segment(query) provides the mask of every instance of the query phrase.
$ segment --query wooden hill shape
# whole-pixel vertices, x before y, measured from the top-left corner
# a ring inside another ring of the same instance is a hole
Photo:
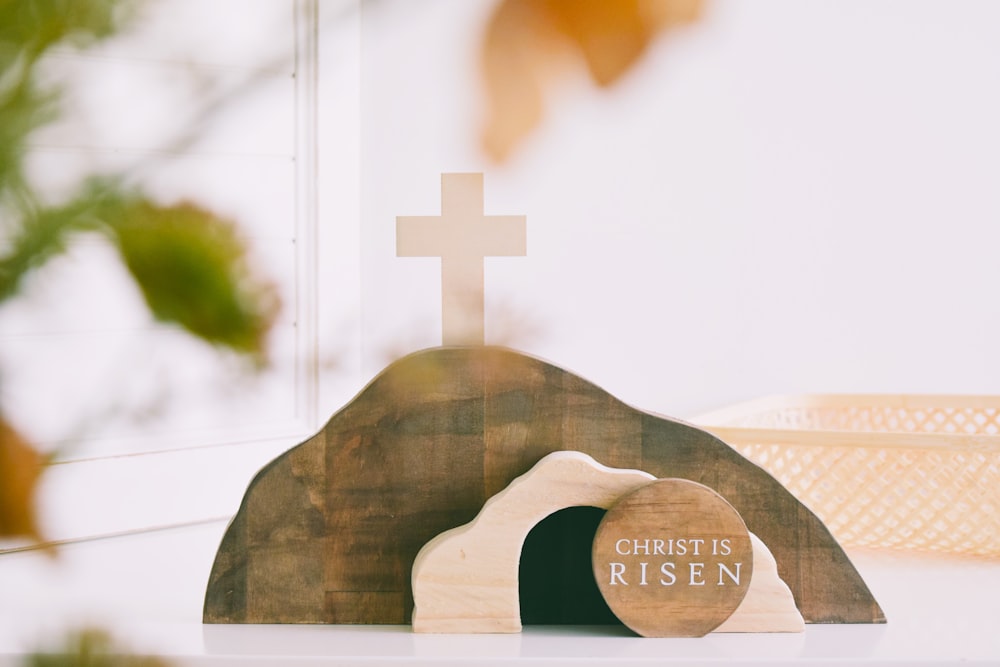
[[[254,477],[220,545],[207,587],[204,611],[205,623],[326,623],[409,624],[412,612],[411,569],[419,549],[438,534],[471,521],[487,501],[552,451],[582,451],[606,466],[642,470],[656,477],[687,478],[715,489],[737,509],[749,529],[769,547],[805,621],[815,623],[882,623],[884,614],[854,567],[823,523],[777,481],[714,436],[692,426],[631,408],[591,383],[545,362],[503,348],[437,348],[413,354],[389,366],[314,436],[275,459]],[[559,594],[572,610],[578,587],[566,585]],[[556,612],[535,622],[557,624],[565,621]],[[558,569],[548,553],[543,567]]]

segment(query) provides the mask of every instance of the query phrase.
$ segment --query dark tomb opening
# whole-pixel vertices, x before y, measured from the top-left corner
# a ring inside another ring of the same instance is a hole
[[[537,624],[621,625],[609,608],[599,590],[593,575],[591,553],[594,536],[606,510],[594,507],[571,507],[553,513],[538,523],[527,535],[522,549],[519,570],[519,598],[522,625]]]

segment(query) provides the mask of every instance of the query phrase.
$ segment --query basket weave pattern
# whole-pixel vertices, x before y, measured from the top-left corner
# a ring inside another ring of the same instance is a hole
[[[840,542],[846,545],[957,553],[1000,558],[1000,401],[995,405],[940,406],[879,404],[826,406],[818,403],[769,409],[726,422],[730,432],[722,437],[732,446],[772,474],[824,521]],[[865,445],[842,446],[810,442],[810,433],[871,433]],[[941,434],[942,446],[910,447],[893,442],[899,434]],[[783,428],[800,436],[797,444],[768,442],[761,434]]]

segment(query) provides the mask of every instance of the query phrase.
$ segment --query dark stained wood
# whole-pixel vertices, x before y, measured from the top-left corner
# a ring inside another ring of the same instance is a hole
[[[612,467],[641,469],[658,477],[687,478],[713,488],[737,509],[750,531],[756,533],[771,550],[806,622],[884,623],[884,615],[858,573],[825,526],[773,478],[712,435],[691,426],[630,408],[587,381],[542,361],[503,348],[433,348],[393,363],[313,437],[268,464],[251,482],[238,511],[222,540],[207,586],[203,621],[210,623],[408,623],[412,609],[410,569],[420,547],[437,534],[470,521],[489,498],[551,451],[577,449]]]

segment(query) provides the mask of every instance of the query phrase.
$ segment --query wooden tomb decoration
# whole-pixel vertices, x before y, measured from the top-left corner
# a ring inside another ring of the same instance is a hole
[[[473,521],[436,536],[419,551],[413,566],[412,582],[415,604],[411,622],[416,632],[516,632],[521,630],[518,573],[523,542],[532,527],[553,512],[572,506],[591,506],[608,509],[623,496],[654,481],[652,475],[636,470],[622,470],[605,467],[581,452],[562,451],[547,455],[526,473],[512,481],[504,490],[489,499]]]
[[[488,501],[472,522],[437,535],[421,549],[414,562],[412,580],[414,597],[413,628],[416,632],[455,633],[520,632],[519,563],[525,536],[541,519],[562,508],[585,505],[611,509],[600,524],[594,543],[593,569],[597,584],[625,623],[644,636],[699,636],[713,629],[724,632],[801,632],[804,625],[788,587],[779,579],[774,560],[764,543],[747,531],[735,510],[710,489],[686,480],[658,480],[641,471],[607,468],[581,452],[561,451],[550,454]],[[706,509],[724,511],[735,535],[715,532]],[[705,564],[719,565],[721,579],[724,567],[730,587],[709,586],[704,573]],[[677,562],[688,568],[687,581],[678,578]],[[679,531],[687,538],[664,538],[665,531]],[[643,533],[657,533],[661,537],[635,537]],[[650,559],[656,561],[654,570],[648,568]]]
[[[255,476],[222,540],[209,578],[204,609],[205,623],[409,623],[413,609],[411,570],[418,551],[436,535],[471,521],[487,501],[549,453],[577,449],[610,467],[640,470],[657,478],[680,478],[704,484],[725,498],[741,516],[748,530],[768,546],[804,620],[816,623],[882,623],[885,616],[860,576],[825,526],[777,481],[714,436],[692,426],[631,408],[596,386],[560,368],[510,350],[486,347],[432,348],[391,364],[314,436],[275,459]],[[569,585],[559,593],[572,605],[578,590]],[[557,624],[564,620],[555,612],[537,622]],[[521,567],[558,567],[558,563],[521,563]]]

